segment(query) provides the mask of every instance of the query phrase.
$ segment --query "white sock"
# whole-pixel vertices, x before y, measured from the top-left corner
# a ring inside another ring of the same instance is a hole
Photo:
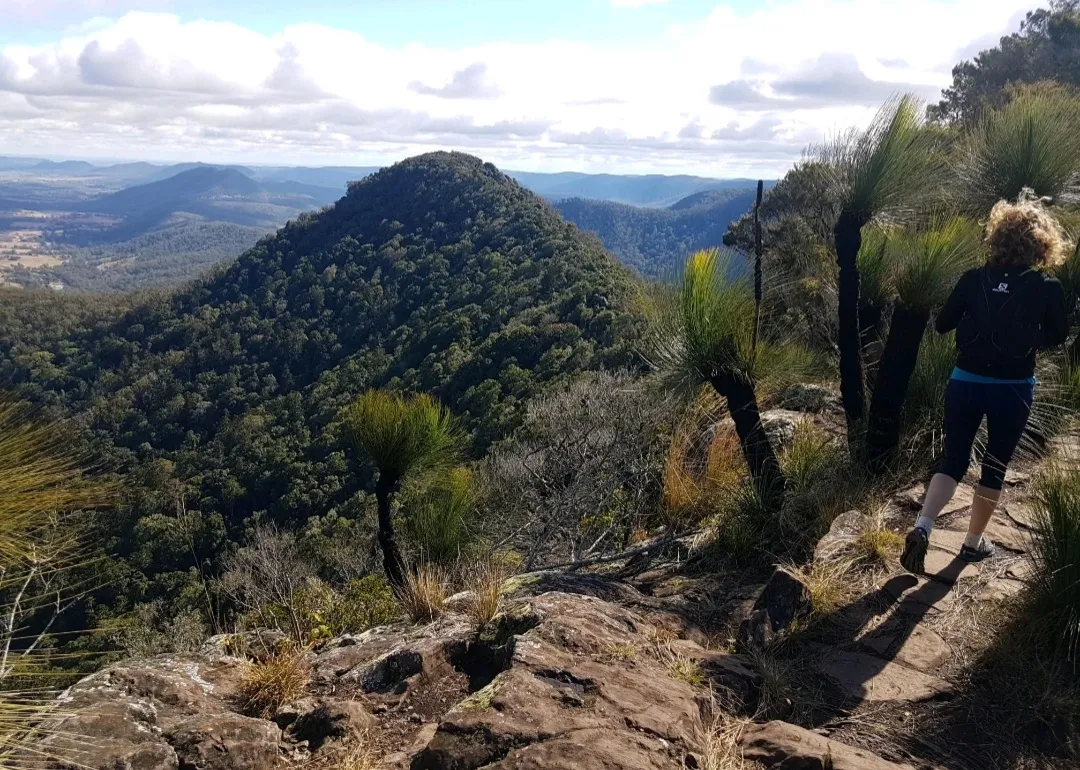
[[[920,515],[917,520],[914,527],[922,529],[929,534],[933,529],[936,520],[932,517]]]
[[[977,549],[981,546],[983,538],[982,534],[973,534],[969,533],[965,536],[964,545],[970,548]]]

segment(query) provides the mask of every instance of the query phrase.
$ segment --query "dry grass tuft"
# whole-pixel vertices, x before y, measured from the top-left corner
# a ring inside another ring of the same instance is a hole
[[[699,662],[682,655],[674,655],[669,661],[667,665],[670,675],[676,679],[685,682],[694,686],[700,686],[704,684],[705,678],[702,668]]]
[[[852,562],[847,560],[835,562],[814,562],[808,571],[802,573],[802,577],[810,591],[812,612],[815,616],[828,615],[844,605],[852,590],[850,577]]]
[[[306,647],[289,651],[280,651],[261,661],[249,663],[242,679],[238,695],[242,712],[250,715],[266,719],[272,718],[282,706],[303,696],[306,692],[310,677],[309,667],[306,658]]]
[[[724,714],[715,720],[713,724],[704,730],[701,742],[702,750],[699,766],[702,770],[756,770],[762,766],[744,758],[740,743],[743,734],[752,721],[745,719],[740,719]]]
[[[379,770],[382,766],[379,755],[366,735],[361,735],[355,743],[348,747],[331,767],[330,770]]]
[[[475,565],[467,574],[467,588],[476,594],[470,601],[467,610],[468,614],[478,631],[483,629],[498,613],[502,605],[502,588],[507,576],[507,569],[497,561],[487,561]]]
[[[602,657],[606,660],[611,661],[630,661],[634,660],[638,657],[639,651],[638,647],[634,644],[630,643],[619,643],[609,645],[604,649]]]
[[[405,584],[394,591],[409,618],[415,623],[429,622],[441,617],[448,592],[448,576],[443,569],[433,564],[423,564],[407,572]]]
[[[869,561],[883,562],[898,555],[904,547],[904,537],[887,529],[870,529],[860,534],[854,545],[859,558]]]

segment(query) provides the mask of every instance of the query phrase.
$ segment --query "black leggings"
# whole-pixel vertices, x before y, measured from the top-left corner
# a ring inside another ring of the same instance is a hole
[[[945,453],[938,470],[960,482],[967,471],[975,438],[984,416],[987,420],[987,445],[982,464],[981,485],[990,489],[1001,490],[1006,470],[1025,429],[1032,406],[1034,386],[1027,384],[986,384],[952,379],[948,385],[945,401]]]

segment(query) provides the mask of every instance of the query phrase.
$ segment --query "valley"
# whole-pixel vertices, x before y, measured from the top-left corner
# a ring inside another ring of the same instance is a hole
[[[192,280],[216,264],[237,256],[293,218],[337,201],[350,183],[370,175],[375,169],[364,167],[293,168],[225,166],[190,163],[167,166],[139,163],[100,166],[79,162],[59,162],[0,157],[0,281],[25,288],[62,287],[69,291],[119,291],[169,286]],[[510,176],[552,202],[567,219],[596,234],[617,257],[648,276],[667,271],[687,248],[718,245],[728,223],[742,215],[751,202],[751,184],[743,180],[718,180],[690,177],[515,173]]]

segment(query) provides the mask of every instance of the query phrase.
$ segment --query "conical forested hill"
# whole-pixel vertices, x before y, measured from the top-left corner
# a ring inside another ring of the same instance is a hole
[[[434,393],[465,420],[479,449],[515,427],[524,401],[546,384],[582,370],[631,363],[638,325],[633,282],[594,239],[564,222],[546,203],[488,164],[467,155],[438,153],[409,159],[355,184],[338,204],[291,223],[206,279],[176,293],[156,295],[111,322],[80,322],[78,330],[45,342],[0,333],[0,383],[79,418],[107,457],[140,491],[121,548],[147,551],[139,558],[147,571],[188,569],[182,558],[165,568],[146,518],[171,511],[164,489],[181,488],[189,515],[198,514],[209,556],[256,513],[285,523],[321,514],[347,500],[367,480],[336,436],[332,423],[340,407],[365,388],[384,385]]]

